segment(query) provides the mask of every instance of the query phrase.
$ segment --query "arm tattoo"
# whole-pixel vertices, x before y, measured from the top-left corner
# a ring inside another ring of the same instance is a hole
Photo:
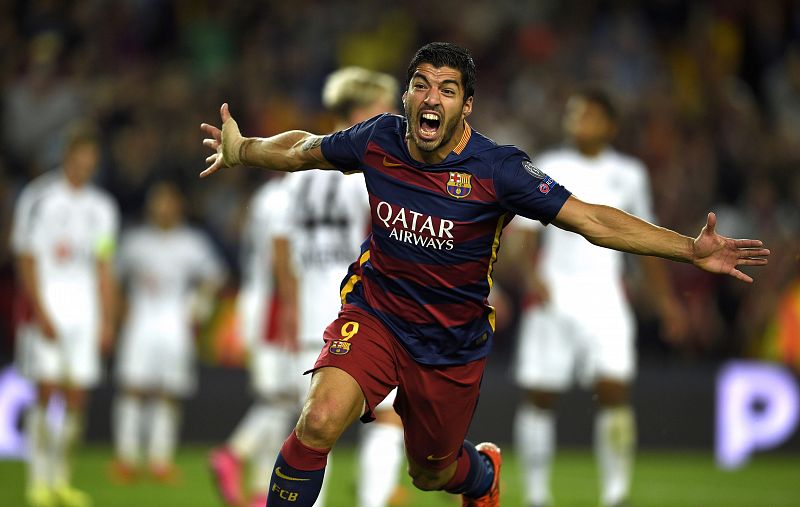
[[[315,148],[320,146],[323,140],[323,136],[312,136],[303,142],[302,147],[302,151],[308,151]]]

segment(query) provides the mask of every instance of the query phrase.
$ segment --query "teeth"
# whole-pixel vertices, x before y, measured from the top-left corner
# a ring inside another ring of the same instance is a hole
[[[439,120],[439,116],[433,113],[423,113],[422,116],[423,119],[430,120],[435,120],[433,121]]]

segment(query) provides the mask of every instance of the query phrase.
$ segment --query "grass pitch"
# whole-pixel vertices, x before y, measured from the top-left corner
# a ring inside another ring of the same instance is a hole
[[[800,507],[800,456],[787,454],[758,456],[743,470],[728,472],[716,470],[711,454],[694,452],[648,452],[638,454],[631,504],[635,507]],[[111,454],[108,446],[87,446],[80,451],[75,462],[75,484],[92,494],[96,507],[156,507],[167,506],[218,507],[222,505],[212,485],[206,463],[207,447],[184,447],[178,455],[177,461],[183,473],[181,485],[164,486],[145,481],[129,486],[116,486],[108,480],[107,468]],[[597,507],[597,476],[591,452],[583,450],[561,450],[558,455],[553,473],[553,487],[558,507]],[[327,507],[356,507],[354,496],[355,487],[354,458],[353,448],[336,449],[333,461]],[[0,462],[0,507],[24,507],[23,489],[25,472],[22,462]],[[507,507],[524,507],[518,466],[513,454],[507,451],[504,455],[502,506]],[[415,491],[405,475],[402,479],[408,493],[402,507],[454,507],[460,504],[455,497],[442,493],[427,493]]]

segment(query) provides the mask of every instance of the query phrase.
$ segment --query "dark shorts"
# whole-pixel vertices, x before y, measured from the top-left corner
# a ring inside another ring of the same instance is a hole
[[[324,333],[325,344],[314,366],[315,370],[324,367],[336,367],[346,372],[356,380],[365,396],[367,409],[361,421],[368,422],[374,419],[372,411],[394,387],[398,387],[394,408],[403,421],[406,447],[409,457],[420,466],[435,470],[443,469],[455,461],[465,438],[477,404],[481,380],[486,362],[485,358],[462,365],[448,366],[425,366],[414,361],[397,339],[374,316],[355,306],[346,305]]]

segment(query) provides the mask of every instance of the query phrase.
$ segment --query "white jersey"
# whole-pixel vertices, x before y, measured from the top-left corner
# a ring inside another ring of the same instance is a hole
[[[34,257],[39,291],[46,309],[55,320],[82,318],[97,319],[99,306],[97,282],[97,262],[100,257],[111,255],[118,230],[119,217],[116,205],[107,193],[94,185],[86,185],[78,189],[71,186],[61,171],[54,171],[38,177],[25,187],[16,205],[12,233],[12,248],[17,255],[27,254]]]
[[[586,202],[608,205],[621,209],[648,221],[653,220],[649,179],[646,169],[640,161],[610,149],[605,150],[595,157],[587,158],[571,147],[544,153],[536,162],[537,167],[571,191],[576,197]],[[542,229],[542,247],[538,270],[542,278],[549,286],[554,303],[566,306],[576,297],[583,299],[602,299],[610,289],[621,295],[621,279],[623,268],[623,253],[593,245],[579,235],[553,227]],[[519,216],[515,221],[515,226],[537,229],[542,225]]]
[[[286,216],[288,226],[285,230],[291,242],[293,262],[298,281],[299,303],[299,337],[302,343],[316,346],[320,344],[324,330],[337,316],[341,306],[340,286],[350,264],[359,258],[361,244],[369,232],[369,200],[363,175],[359,173],[348,175],[335,171],[312,170],[290,174],[285,181],[288,200],[291,205]]]
[[[251,346],[263,342],[266,330],[269,325],[267,321],[268,309],[274,295],[274,281],[272,272],[273,258],[273,239],[279,227],[284,227],[287,202],[282,180],[272,179],[261,186],[255,193],[248,207],[248,212],[243,231],[241,251],[242,279],[238,301],[238,309],[241,331],[247,345]]]
[[[128,321],[138,323],[151,322],[168,329],[179,329],[188,328],[190,323],[189,306],[191,290],[195,284],[207,281],[220,283],[226,273],[223,264],[208,238],[199,231],[187,226],[179,226],[169,230],[163,230],[154,226],[146,225],[131,229],[123,235],[117,260],[117,265],[121,278],[128,282],[129,308]]]

